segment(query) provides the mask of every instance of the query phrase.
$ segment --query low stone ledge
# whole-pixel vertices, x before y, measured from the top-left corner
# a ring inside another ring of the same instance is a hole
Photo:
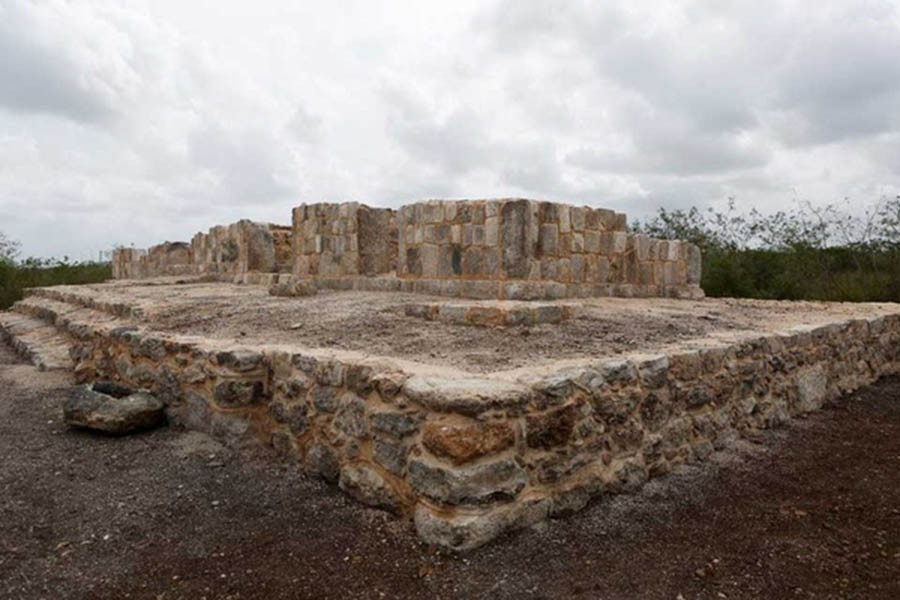
[[[430,303],[409,303],[403,306],[405,315],[431,321],[438,321],[450,324],[489,327],[530,326],[542,324],[557,324],[570,319],[576,310],[576,306],[568,304],[551,304],[525,303],[509,305],[502,304],[494,305]]]

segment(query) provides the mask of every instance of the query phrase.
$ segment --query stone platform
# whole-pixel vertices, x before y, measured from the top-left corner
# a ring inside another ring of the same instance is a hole
[[[630,490],[679,464],[703,460],[724,443],[754,429],[774,426],[886,374],[900,372],[900,305],[715,300],[585,298],[563,322],[474,327],[406,315],[406,304],[441,305],[448,299],[398,293],[325,290],[309,298],[273,298],[260,286],[151,279],[35,289],[9,313],[0,313],[0,332],[31,358],[44,356],[61,368],[69,360],[79,381],[107,378],[150,389],[165,401],[170,420],[239,443],[256,439],[339,486],[358,500],[412,518],[423,540],[457,550],[477,546],[508,530],[579,510],[593,497]],[[544,305],[572,306],[566,301]]]

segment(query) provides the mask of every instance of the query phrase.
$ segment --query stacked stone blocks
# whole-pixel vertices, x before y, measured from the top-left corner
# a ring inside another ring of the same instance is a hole
[[[395,270],[397,237],[394,210],[372,208],[354,202],[348,203],[320,203],[295,207],[292,212],[293,232],[293,273],[301,277],[315,276],[336,277],[386,274]]]
[[[585,361],[559,370],[507,379],[502,377],[439,376],[399,367],[390,361],[277,347],[241,348],[222,340],[205,340],[154,333],[124,318],[100,320],[75,311],[52,318],[72,338],[76,377],[85,382],[101,377],[151,389],[167,402],[170,418],[232,440],[261,439],[367,504],[413,516],[419,533],[426,541],[457,549],[472,548],[510,529],[580,509],[594,496],[632,489],[677,465],[706,459],[716,448],[746,432],[783,423],[793,415],[813,410],[832,398],[900,370],[900,314],[888,314],[812,327],[801,326],[782,333],[652,355],[633,355]],[[31,293],[120,315],[128,315],[119,305],[104,306],[76,294],[67,295],[50,288]]]
[[[118,251],[114,258],[116,278],[143,277],[186,272],[247,282],[273,283],[271,278],[253,274],[292,272],[296,278],[312,278],[319,288],[414,292],[465,298],[530,300],[599,296],[655,296],[700,297],[700,254],[696,245],[674,240],[658,240],[627,232],[625,215],[608,210],[520,199],[429,201],[402,206],[399,210],[372,208],[355,202],[305,204],[293,209],[291,229],[243,221],[229,226],[219,226],[193,237],[188,265],[169,266],[170,261],[153,261],[132,250]]]

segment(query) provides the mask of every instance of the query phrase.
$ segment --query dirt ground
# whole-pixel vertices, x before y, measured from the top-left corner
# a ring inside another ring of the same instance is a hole
[[[424,320],[404,315],[405,303],[441,302],[479,304],[478,302],[396,293],[322,291],[309,298],[278,298],[270,296],[264,287],[223,284],[143,285],[128,282],[115,283],[67,288],[71,291],[141,307],[146,312],[146,323],[157,330],[228,339],[247,344],[273,343],[359,352],[372,356],[386,356],[479,373],[495,372],[573,359],[596,358],[628,352],[653,352],[714,337],[730,340],[747,332],[771,333],[802,324],[818,324],[871,316],[877,312],[900,312],[898,305],[763,301],[724,299],[686,300],[602,298],[564,301],[577,307],[573,318],[563,323],[501,329],[466,326]]]
[[[397,598],[857,598],[900,598],[900,378],[885,380],[788,427],[736,445],[701,467],[689,467],[647,484],[639,494],[601,499],[579,514],[510,535],[467,555],[448,555],[418,543],[411,524],[354,504],[335,488],[307,478],[257,448],[232,453],[205,435],[164,428],[134,437],[110,438],[65,430],[60,421],[60,405],[69,384],[67,375],[40,373],[16,360],[0,345],[0,598],[152,599]]]

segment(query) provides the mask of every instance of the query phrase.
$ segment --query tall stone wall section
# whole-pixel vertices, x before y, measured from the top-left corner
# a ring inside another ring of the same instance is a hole
[[[477,201],[431,201],[402,207],[399,212],[400,231],[398,277],[402,279],[432,280],[431,287],[446,295],[482,298],[526,299],[591,296],[699,296],[700,255],[697,247],[682,242],[658,240],[626,232],[626,215],[608,210],[529,200],[514,199]]]
[[[118,250],[114,257],[114,277],[119,278],[188,274],[245,282],[273,283],[271,277],[251,277],[247,274],[292,273],[295,278],[313,278],[319,287],[412,292],[465,298],[526,300],[600,296],[636,296],[701,297],[700,280],[701,259],[698,247],[682,241],[656,239],[626,231],[626,215],[609,210],[521,199],[430,201],[403,206],[398,210],[369,207],[355,202],[304,204],[293,209],[291,228],[242,221],[194,235],[186,263],[180,243],[160,245],[145,254],[129,249]]]
[[[320,203],[298,206],[292,210],[294,274],[301,277],[316,276],[331,277],[388,275],[396,269],[397,237],[395,214],[394,210],[373,208],[355,202],[347,203]]]
[[[646,235],[627,233],[625,215],[610,210],[518,199],[501,200],[431,201],[402,206],[396,213],[387,209],[372,209],[355,203],[302,205],[293,210],[295,276],[314,278],[320,286],[342,289],[389,290],[469,298],[526,300],[600,296],[643,296],[700,297],[700,249],[686,242],[654,239]],[[376,280],[352,277],[380,275]]]
[[[288,228],[274,225],[242,220],[232,224],[212,227],[207,233],[196,233],[191,242],[193,264],[197,275],[227,275],[234,276],[252,272],[266,273],[289,272],[292,259],[290,248],[290,234]]]
[[[637,488],[650,477],[666,473],[676,465],[703,460],[728,441],[756,429],[774,426],[887,374],[900,372],[900,314],[883,314],[814,327],[796,327],[782,333],[661,354],[590,359],[554,372],[511,380],[467,376],[443,377],[411,372],[387,360],[274,347],[240,348],[221,341],[165,335],[129,323],[121,305],[105,306],[89,297],[70,295],[49,288],[31,292],[120,315],[124,319],[80,318],[77,311],[49,317],[72,337],[77,379],[108,378],[151,389],[166,402],[171,419],[231,440],[259,439],[365,503],[413,517],[420,536],[428,542],[460,550],[477,546],[511,529],[581,509],[594,496]]]

